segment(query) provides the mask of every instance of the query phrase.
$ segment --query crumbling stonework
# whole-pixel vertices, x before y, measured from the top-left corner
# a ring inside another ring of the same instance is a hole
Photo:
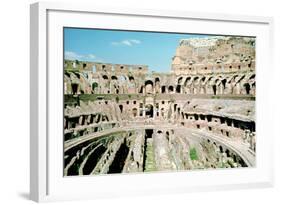
[[[181,40],[172,61],[171,73],[149,73],[146,65],[119,65],[65,60],[64,71],[64,86],[65,100],[64,127],[65,175],[79,175],[181,170],[221,168],[251,167],[255,166],[255,149],[256,145],[255,124],[255,39],[240,37],[212,37],[214,38]]]

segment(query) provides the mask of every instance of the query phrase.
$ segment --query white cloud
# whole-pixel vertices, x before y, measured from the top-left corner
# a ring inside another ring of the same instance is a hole
[[[79,59],[83,58],[83,56],[71,51],[65,51],[65,54],[64,55],[65,59],[72,60],[81,60]]]
[[[96,56],[93,54],[89,54],[86,56],[90,59],[96,59]]]
[[[72,60],[93,60],[95,59],[96,61],[96,56],[93,54],[81,55],[71,51],[65,51],[65,56],[64,54],[65,59]]]
[[[126,46],[132,46],[138,44],[142,43],[141,42],[140,40],[132,39],[127,39],[117,42],[112,42],[111,44],[115,46],[123,45]]]
[[[129,40],[132,42],[136,44],[140,44],[142,42],[139,40],[131,39],[133,40]]]

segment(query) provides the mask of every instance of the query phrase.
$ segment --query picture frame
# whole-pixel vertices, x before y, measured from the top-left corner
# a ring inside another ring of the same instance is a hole
[[[98,8],[92,4],[55,3],[39,2],[31,5],[30,14],[30,125],[30,198],[36,202],[63,200],[104,198],[108,197],[150,194],[176,193],[197,191],[235,189],[273,186],[273,136],[271,129],[272,113],[262,108],[271,106],[270,79],[270,74],[275,73],[272,64],[273,36],[273,19],[269,17],[247,16],[223,14],[201,13],[182,11],[164,11],[116,8]],[[256,56],[257,88],[256,96],[257,142],[257,160],[256,167],[250,169],[212,170],[192,171],[188,172],[182,171],[170,173],[135,174],[107,176],[103,175],[99,176],[67,177],[63,176],[63,149],[63,40],[63,27],[72,27],[151,31],[197,33],[245,36],[255,36],[257,40]],[[265,68],[271,68],[271,73],[267,72]]]

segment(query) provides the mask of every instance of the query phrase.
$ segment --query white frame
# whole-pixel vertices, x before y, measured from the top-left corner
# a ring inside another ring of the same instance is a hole
[[[265,62],[262,62],[261,56],[257,54],[257,62],[272,68],[271,73],[273,72],[272,59],[270,51],[273,50],[273,19],[269,17],[245,16],[228,15],[224,14],[200,13],[177,11],[165,11],[129,9],[97,8],[93,5],[66,3],[45,3],[36,3],[31,5],[30,26],[30,48],[31,55],[30,60],[31,64],[30,79],[30,118],[31,116],[30,139],[30,198],[35,201],[67,200],[72,199],[91,198],[119,196],[127,196],[119,191],[113,192],[107,192],[100,187],[101,191],[93,195],[89,193],[75,195],[67,190],[58,194],[50,192],[50,181],[52,181],[52,186],[54,186],[53,180],[54,176],[49,168],[55,162],[50,159],[50,150],[53,150],[53,141],[51,144],[49,139],[51,131],[49,122],[50,112],[48,109],[49,105],[49,97],[53,95],[52,88],[49,82],[53,79],[48,66],[50,63],[48,60],[49,43],[48,24],[53,20],[48,18],[48,12],[53,11],[65,12],[86,13],[96,15],[102,14],[107,16],[116,15],[121,15],[129,19],[129,16],[148,17],[152,17],[160,19],[180,19],[184,20],[224,22],[230,23],[232,22],[243,23],[251,25],[262,25],[266,27],[265,36],[269,38],[264,41],[268,47],[265,54]],[[168,193],[194,191],[216,190],[240,188],[263,187],[273,186],[273,160],[268,156],[273,155],[273,135],[269,132],[268,137],[270,142],[260,146],[266,146],[267,153],[265,159],[269,161],[261,174],[260,172],[259,178],[249,180],[248,182],[240,183],[229,179],[228,183],[205,183],[200,182],[198,186],[184,186],[176,185],[171,176],[178,180],[186,175],[185,172],[180,172],[173,175],[166,173],[157,175],[153,174],[135,175],[128,175],[122,176],[122,180],[126,178],[124,183],[130,186],[129,182],[132,177],[142,180],[153,180],[153,178],[166,179],[169,183],[165,187],[160,182],[161,190],[157,185],[153,186],[148,190],[144,187],[130,191],[127,195],[133,195],[155,193]],[[217,170],[214,172],[210,171],[202,172],[191,172],[198,180],[204,175],[206,177],[219,174],[224,175],[225,170]],[[121,176],[101,176],[95,179],[97,183],[103,183],[110,186],[108,177],[117,182]],[[270,113],[266,113],[261,111],[262,106],[270,106],[270,103],[264,99],[258,98],[262,101],[257,104],[257,110],[270,121]],[[260,75],[264,78],[258,78],[261,84],[270,83],[269,78],[265,75]],[[266,90],[260,86],[261,94],[266,94]],[[81,184],[85,183],[85,177],[80,177]],[[242,177],[245,172],[249,172],[247,176],[252,172],[247,170],[240,173]],[[240,171],[233,170],[227,173],[239,173]],[[270,127],[268,122],[265,127]],[[75,180],[70,179],[75,185]],[[139,26],[141,31],[143,26]],[[262,136],[265,137],[265,131]]]

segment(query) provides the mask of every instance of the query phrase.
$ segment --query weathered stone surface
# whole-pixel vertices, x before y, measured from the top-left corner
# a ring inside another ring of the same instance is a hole
[[[144,65],[119,65],[65,60],[64,85],[64,138],[65,161],[64,175],[75,175],[163,171],[222,168],[250,167],[255,166],[255,149],[256,145],[255,122],[255,39],[239,37],[218,37],[214,38],[181,40],[172,61],[171,73],[149,73],[148,67]]]

